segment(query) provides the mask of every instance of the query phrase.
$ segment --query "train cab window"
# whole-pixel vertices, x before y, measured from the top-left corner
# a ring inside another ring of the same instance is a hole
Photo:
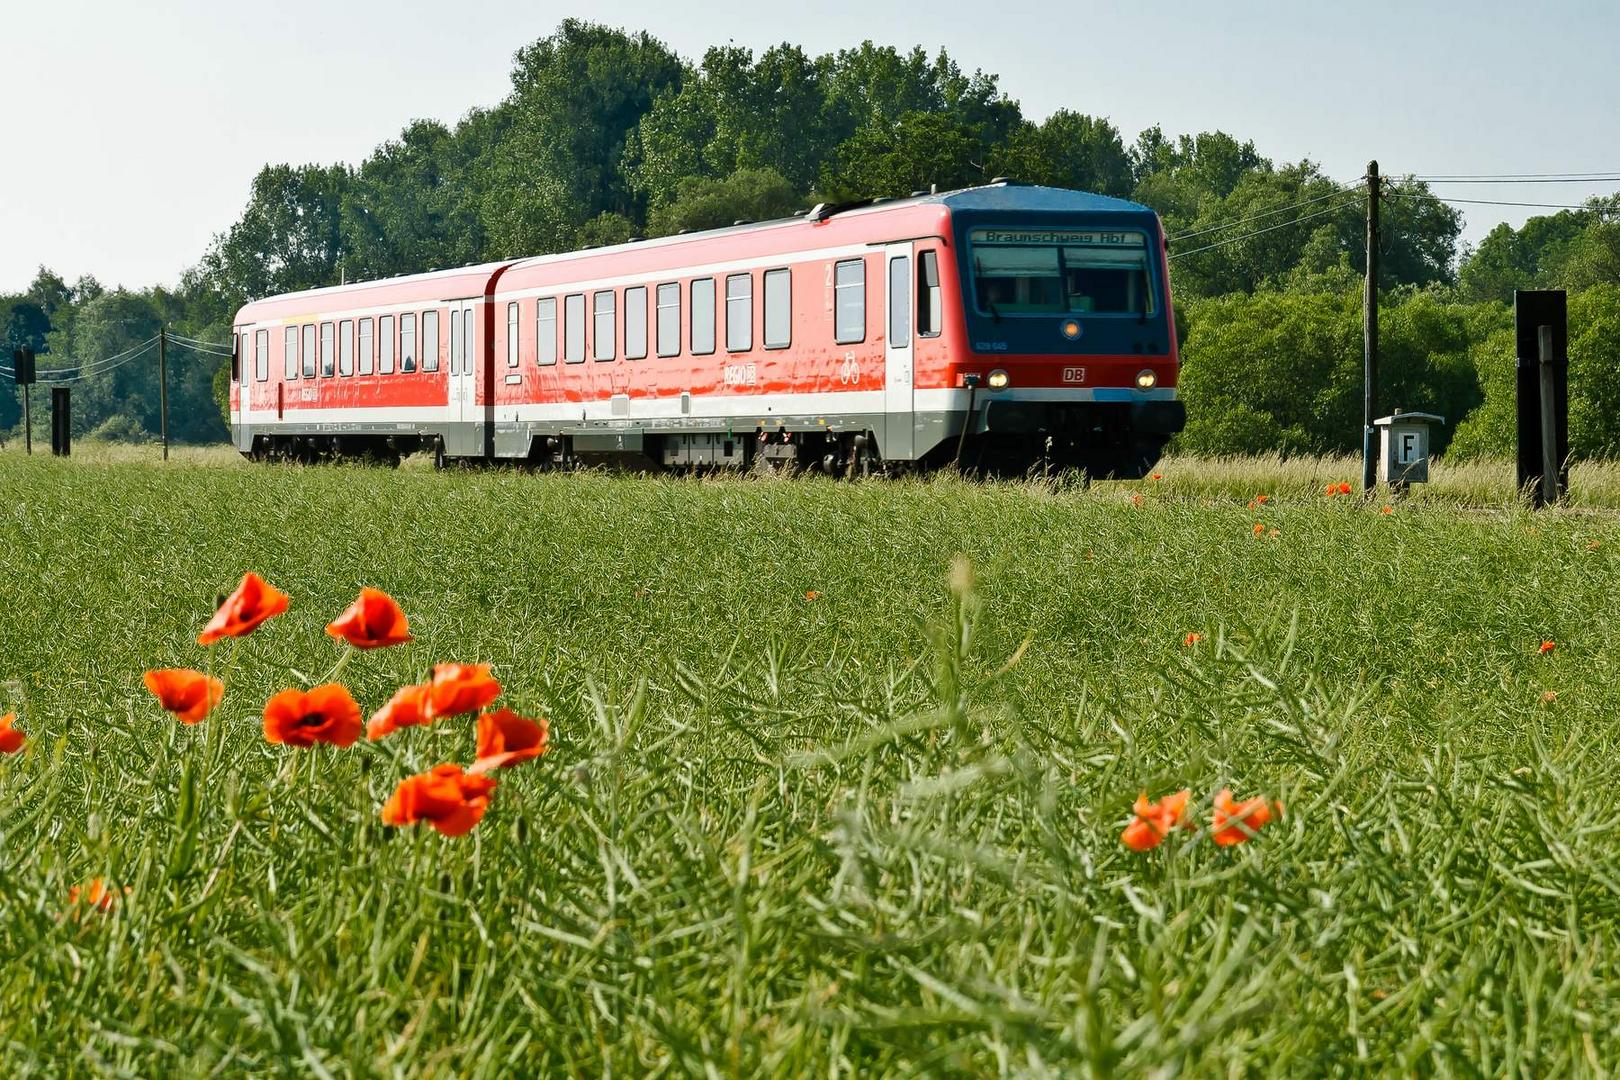
[[[439,361],[440,313],[436,310],[429,310],[422,313],[422,330],[420,348],[420,363],[422,372],[435,372],[439,370]]]
[[[728,352],[740,352],[752,350],[752,277],[749,273],[728,275],[726,279],[726,347]]]
[[[865,338],[865,261],[858,258],[837,262],[835,266],[835,341],[840,344],[863,342]]]
[[[791,342],[792,309],[791,304],[791,272],[785,269],[767,271],[764,275],[764,314],[763,343],[766,349],[776,349],[788,347]]]
[[[555,298],[544,298],[537,301],[537,338],[536,359],[537,365],[545,366],[556,365],[558,357],[557,317],[557,302]]]
[[[322,377],[332,377],[335,372],[335,360],[334,356],[335,332],[334,324],[330,322],[322,322],[320,326],[320,373]]]
[[[716,293],[714,278],[692,280],[690,288],[691,323],[690,332],[690,350],[695,355],[712,354],[715,350]]]
[[[647,357],[647,333],[648,289],[644,286],[626,288],[624,296],[624,342],[626,359],[641,359]]]
[[[298,378],[299,361],[298,342],[298,327],[290,326],[284,329],[284,380],[290,381]]]
[[[920,253],[918,265],[917,332],[919,337],[935,337],[941,333],[943,324],[942,303],[942,292],[940,284],[937,251],[930,250]]]
[[[395,318],[391,315],[380,316],[378,321],[379,355],[379,374],[390,374],[394,373],[397,343],[395,336]]]
[[[450,315],[450,329],[449,372],[452,376],[462,369],[463,356],[462,314],[459,307],[452,307]]]
[[[510,302],[507,307],[506,353],[508,367],[515,368],[519,365],[519,349],[520,339],[519,306],[518,302]]]
[[[373,375],[374,367],[374,350],[373,319],[369,317],[358,320],[358,348],[357,369],[358,375],[365,376]]]
[[[240,333],[233,333],[233,344],[231,356],[231,382],[236,383],[241,381],[241,362],[247,346],[247,335],[245,331]]]
[[[317,373],[316,330],[314,324],[307,324],[302,327],[301,351],[304,378],[315,378]]]
[[[680,287],[677,282],[658,285],[656,296],[657,307],[656,320],[657,352],[659,357],[671,357],[680,354]]]
[[[902,348],[910,344],[911,300],[910,259],[906,256],[892,258],[889,263],[888,342],[891,347]]]
[[[565,297],[564,304],[563,352],[565,363],[583,363],[585,350],[585,298],[583,294],[573,294]]]
[[[354,375],[354,349],[355,345],[354,332],[354,325],[352,320],[344,320],[340,322],[338,368],[339,374],[346,377]]]
[[[400,369],[402,373],[413,373],[417,370],[416,359],[417,354],[416,343],[416,317],[414,313],[405,313],[400,320]]]
[[[254,377],[256,381],[263,382],[267,381],[269,376],[269,330],[258,330],[255,335],[254,366]]]
[[[598,361],[611,361],[615,359],[616,351],[615,316],[615,293],[612,289],[595,292],[593,298],[594,325],[593,330],[593,358]]]

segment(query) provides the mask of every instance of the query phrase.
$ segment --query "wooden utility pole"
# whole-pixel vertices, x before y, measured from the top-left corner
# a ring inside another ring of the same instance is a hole
[[[159,342],[160,411],[160,430],[162,442],[162,459],[166,462],[169,456],[166,366],[166,346],[167,338],[166,327],[160,327]]]
[[[1376,433],[1375,428],[1378,373],[1378,281],[1380,180],[1378,162],[1370,161],[1367,169],[1366,264],[1364,302],[1364,454],[1363,489],[1369,493],[1376,485]]]
[[[25,446],[25,452],[30,456],[32,451],[31,426],[31,384],[24,384],[23,410],[24,414]]]

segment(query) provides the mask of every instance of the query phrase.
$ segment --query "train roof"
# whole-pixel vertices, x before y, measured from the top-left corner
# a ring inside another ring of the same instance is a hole
[[[277,314],[306,301],[314,301],[316,311],[323,299],[375,288],[404,288],[414,295],[416,290],[458,279],[484,283],[504,271],[519,271],[577,259],[676,246],[702,241],[788,229],[811,222],[854,219],[934,206],[950,211],[1152,214],[1151,208],[1129,200],[1087,192],[1000,180],[989,184],[943,192],[918,192],[906,197],[876,199],[833,205],[821,204],[793,216],[757,222],[740,222],[731,226],[603,246],[367,280],[264,297],[247,303],[238,315]],[[483,283],[475,289],[456,290],[479,295],[486,290]]]

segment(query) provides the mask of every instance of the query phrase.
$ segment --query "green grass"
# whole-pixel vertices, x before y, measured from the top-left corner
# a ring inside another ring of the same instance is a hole
[[[0,1063],[6,1073],[447,1075],[1320,1073],[1591,1074],[1620,1058],[1620,787],[1613,780],[1620,698],[1612,615],[1620,588],[1620,523],[1608,515],[1461,510],[1428,491],[1384,514],[1353,499],[1321,499],[1318,475],[1271,476],[1265,465],[1167,463],[1164,481],[1094,486],[671,479],[228,466],[183,455],[166,468],[116,455],[65,462],[0,455],[5,567],[0,586],[0,704],[19,708],[30,746],[0,761]],[[340,653],[322,629],[366,583],[389,590],[411,614],[416,643],[354,658],[344,676],[367,711],[437,660],[491,661],[513,707],[552,718],[554,752],[504,775],[488,816],[468,837],[383,829],[376,812],[401,776],[473,753],[469,725],[452,721],[341,751],[289,751],[262,741],[257,711],[271,692],[324,671]],[[225,589],[250,568],[293,595],[292,609],[242,643],[221,715],[194,729],[170,721],[139,685],[145,667],[206,663],[192,639]],[[1191,833],[1142,856],[1118,843],[1133,797],[1190,786],[1200,812],[1223,785],[1284,799],[1288,812],[1250,844],[1226,851]],[[131,889],[111,915],[69,913],[68,888],[99,876]],[[973,589],[948,587],[955,553],[971,561]],[[1259,513],[1242,504],[1260,490],[1277,494]]]

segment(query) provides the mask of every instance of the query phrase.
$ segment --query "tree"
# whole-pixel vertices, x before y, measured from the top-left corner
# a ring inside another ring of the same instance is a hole
[[[1108,121],[1060,108],[1039,125],[1022,121],[992,156],[991,172],[1025,182],[1125,197],[1131,193],[1133,181],[1131,160],[1117,129]]]
[[[554,34],[519,51],[515,62],[510,124],[492,155],[481,215],[492,248],[505,253],[545,253],[569,248],[580,225],[603,212],[613,212],[633,221],[644,220],[644,204],[619,170],[629,137],[662,94],[678,90],[685,71],[678,57],[645,33],[632,35],[569,18]]]
[[[650,234],[658,236],[728,226],[739,220],[757,221],[786,216],[803,204],[803,197],[782,177],[771,169],[743,169],[720,181],[695,176],[683,182],[672,200],[653,211],[649,223]]]
[[[988,179],[984,147],[979,132],[965,121],[945,113],[913,112],[905,113],[893,121],[874,120],[845,141],[824,168],[819,190],[832,200],[878,197],[904,197],[914,190],[936,187],[944,191],[981,183]]]
[[[264,167],[253,181],[249,203],[240,220],[212,243],[192,281],[218,295],[217,307],[233,310],[251,298],[338,283],[343,246],[342,207],[353,178],[346,166],[280,165]]]

